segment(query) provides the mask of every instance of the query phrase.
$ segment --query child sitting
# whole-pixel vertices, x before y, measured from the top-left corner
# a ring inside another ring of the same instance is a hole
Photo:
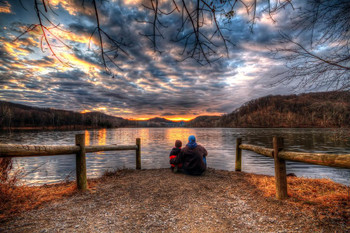
[[[173,147],[170,153],[169,158],[170,160],[177,157],[177,156],[180,152],[181,151],[182,143],[180,140],[176,140],[175,145],[174,149]],[[182,168],[182,164],[176,164],[178,165],[172,164],[171,163],[171,167],[172,171],[177,172],[178,167],[179,168]]]

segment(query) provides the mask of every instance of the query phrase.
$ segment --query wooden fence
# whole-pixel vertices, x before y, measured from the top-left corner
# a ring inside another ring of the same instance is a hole
[[[293,152],[285,151],[283,150],[284,146],[284,142],[283,138],[277,137],[273,137],[273,149],[247,144],[242,144],[242,139],[237,137],[236,142],[236,156],[235,171],[241,171],[242,163],[242,150],[249,150],[265,156],[270,157],[274,159],[275,175],[276,191],[276,195],[277,199],[287,199],[287,190],[286,167],[285,160],[300,162],[318,165],[322,165],[331,167],[335,167],[346,168],[350,169],[350,154],[336,154],[314,153]]]
[[[86,153],[104,151],[136,150],[136,169],[141,169],[141,142],[140,138],[136,138],[136,145],[97,145],[85,146],[85,134],[76,134],[75,137],[75,145],[72,146],[68,145],[26,145],[4,144],[0,144],[0,158],[9,157],[25,157],[44,156],[61,155],[72,154],[76,154],[76,166],[77,188],[83,191],[87,189],[86,160]]]

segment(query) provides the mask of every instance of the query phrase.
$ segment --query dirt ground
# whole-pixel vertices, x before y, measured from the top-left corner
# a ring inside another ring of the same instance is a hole
[[[49,203],[38,209],[25,212],[19,215],[3,220],[0,224],[0,232],[350,232],[349,219],[333,218],[318,218],[316,213],[320,210],[311,205],[308,209],[302,206],[291,205],[286,201],[279,201],[272,197],[266,197],[247,180],[249,174],[209,169],[204,176],[192,176],[172,173],[170,169],[156,169],[152,170],[121,170],[112,175],[100,179],[95,187],[83,193],[78,193],[64,199]]]

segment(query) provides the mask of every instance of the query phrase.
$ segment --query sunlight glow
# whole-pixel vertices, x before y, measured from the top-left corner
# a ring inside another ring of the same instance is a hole
[[[189,121],[197,117],[196,115],[176,116],[170,116],[168,117],[153,115],[151,116],[137,116],[134,118],[127,119],[130,120],[145,121],[156,117],[163,118],[167,120],[178,122],[183,121]],[[217,113],[216,115],[218,115]]]
[[[4,1],[2,6],[1,4],[0,7],[0,13],[11,13],[11,5],[7,2],[9,1]]]
[[[29,51],[20,47],[21,44],[17,42],[16,43],[12,42],[4,42],[4,47],[6,51],[7,52],[13,56],[15,57],[22,56],[27,56],[29,53]]]
[[[51,6],[56,8],[57,9],[60,4],[62,8],[66,10],[69,14],[73,15],[77,15],[78,11],[78,7],[77,9],[74,4],[73,4],[68,0],[69,1],[63,0],[50,0],[50,4]]]
[[[123,0],[123,3],[126,5],[138,5],[143,1],[141,0]]]
[[[167,129],[165,131],[165,137],[167,141],[168,141],[170,145],[174,145],[175,141],[177,140],[181,140],[182,142],[183,147],[185,146],[188,141],[188,136],[192,134],[191,133],[192,129],[186,128],[182,128],[177,130]]]
[[[133,118],[129,120],[134,120],[141,121],[148,120],[151,118],[147,117],[140,117],[136,118]]]
[[[92,112],[89,110],[83,110],[79,112],[82,113],[82,114]]]
[[[106,145],[106,142],[107,132],[105,128],[103,129],[98,130],[98,145]]]
[[[105,111],[108,109],[105,107],[100,107],[96,108],[93,108],[94,111]]]
[[[92,37],[90,42],[89,38],[90,40],[90,35],[86,34],[76,34],[72,32],[65,31],[57,29],[52,29],[51,32],[53,33],[62,40],[67,40],[71,41],[86,44],[88,47],[88,43],[91,42],[91,44],[95,43],[94,38]]]
[[[166,117],[165,119],[178,122],[181,121],[189,121],[195,118],[197,116],[194,116],[190,117]]]
[[[86,146],[90,145],[90,134],[88,130],[85,130],[85,144]]]
[[[64,53],[66,54],[62,54],[62,58],[63,57],[73,65],[78,67],[84,71],[87,72],[89,72],[91,67],[96,67],[96,65],[92,63],[85,61],[77,57],[76,55],[68,53]]]

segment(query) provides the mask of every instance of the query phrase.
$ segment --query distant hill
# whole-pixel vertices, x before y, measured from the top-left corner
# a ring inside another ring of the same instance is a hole
[[[122,118],[110,116],[99,112],[91,112],[82,114],[77,112],[47,108],[40,108],[34,107],[2,101],[0,101],[0,129],[9,128],[44,128],[49,129],[53,128],[64,129],[77,129],[86,128],[109,127],[122,127],[127,125],[128,121]]]
[[[188,127],[215,127],[220,124],[219,123],[221,118],[220,116],[199,116],[194,119],[193,119],[185,124],[187,128]]]
[[[293,128],[306,127],[350,127],[350,92],[329,92],[309,93],[297,95],[288,95],[284,96],[280,95],[272,96],[268,96],[252,100],[246,103],[231,113],[218,118],[214,117],[198,117],[188,123],[187,126],[192,127],[289,127]]]
[[[129,121],[129,126],[136,127],[182,127],[186,124],[183,121],[177,122],[165,119],[165,118],[156,117],[146,120],[141,120]]]
[[[165,119],[166,118],[154,117],[156,118],[152,118],[146,121],[152,122],[156,122],[169,123],[173,123],[173,121]]]
[[[318,93],[309,93],[297,95],[290,95],[284,96],[280,95],[263,97],[249,101],[231,113],[221,116],[200,116],[188,122],[175,122],[162,118],[158,117],[143,121],[127,120],[120,117],[111,116],[98,112],[81,113],[70,111],[47,108],[40,108],[34,107],[2,101],[0,101],[0,129],[12,128],[27,129],[35,128],[50,129],[73,129],[123,127],[228,127],[290,127],[294,128],[303,127],[350,127],[350,92],[322,92]]]
[[[175,122],[162,118],[157,117],[147,120],[141,121],[127,120],[120,117],[115,117],[99,112],[95,112],[81,113],[70,111],[47,108],[41,108],[12,103],[3,101],[0,101],[0,129],[6,129],[10,128],[15,129],[79,129],[94,128],[133,127],[179,127],[184,126],[184,122]]]

